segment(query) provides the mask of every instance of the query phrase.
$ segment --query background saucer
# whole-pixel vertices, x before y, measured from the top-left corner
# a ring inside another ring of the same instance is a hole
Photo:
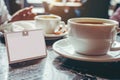
[[[45,39],[48,40],[52,40],[59,39],[67,35],[68,32],[63,33],[58,35],[54,34],[45,34]]]

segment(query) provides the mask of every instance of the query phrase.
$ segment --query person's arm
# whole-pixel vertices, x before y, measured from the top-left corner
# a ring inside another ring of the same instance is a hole
[[[5,4],[3,0],[1,0],[0,7],[0,24],[2,24],[6,21],[8,21],[11,17],[9,14],[9,13]]]
[[[113,14],[110,18],[110,19],[118,21],[120,25],[120,6]]]
[[[34,18],[37,14],[33,13],[32,12],[32,8],[34,7],[27,7],[19,10],[14,14],[11,16],[8,11],[6,6],[3,0],[1,0],[0,9],[0,24],[3,24],[5,22],[12,22],[22,20],[33,20]]]

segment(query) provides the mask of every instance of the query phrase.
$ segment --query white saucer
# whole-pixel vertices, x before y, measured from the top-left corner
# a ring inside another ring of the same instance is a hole
[[[93,62],[109,62],[120,61],[120,51],[109,51],[106,55],[98,56],[88,56],[76,53],[74,50],[74,49],[70,43],[69,42],[67,38],[66,39],[62,39],[57,41],[53,44],[53,50],[55,51],[62,56],[68,58],[76,60],[86,61]],[[115,45],[115,47],[119,46],[120,44],[119,42],[116,42]]]
[[[69,29],[66,24],[66,27],[67,31],[63,33],[59,34],[45,34],[45,39],[47,40],[51,40],[60,39],[62,37],[66,36],[68,33]]]
[[[53,40],[58,39],[67,35],[68,32],[66,32],[64,33],[56,35],[58,34],[45,34],[45,39],[48,40]]]

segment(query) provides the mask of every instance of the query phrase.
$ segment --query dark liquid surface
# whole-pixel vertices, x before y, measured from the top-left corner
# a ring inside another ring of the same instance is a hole
[[[103,22],[78,22],[76,23],[85,24],[106,24]]]

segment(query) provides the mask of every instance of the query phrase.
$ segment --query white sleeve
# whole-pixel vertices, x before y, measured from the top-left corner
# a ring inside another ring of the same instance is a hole
[[[0,0],[0,17],[1,15],[0,23],[4,23],[4,22],[9,20],[10,18],[10,16],[6,6],[3,0]]]

